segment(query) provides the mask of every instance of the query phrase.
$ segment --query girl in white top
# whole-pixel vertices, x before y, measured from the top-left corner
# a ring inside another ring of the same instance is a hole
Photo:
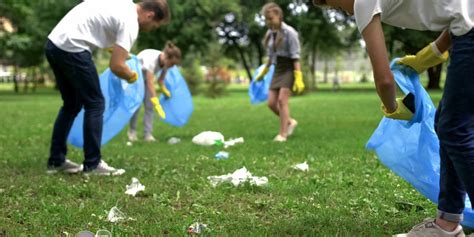
[[[170,42],[168,42],[163,50],[163,51],[152,49],[146,49],[140,52],[137,56],[141,63],[143,74],[145,78],[145,96],[144,101],[145,113],[143,121],[144,123],[144,141],[156,141],[152,134],[153,110],[157,112],[159,116],[163,118],[166,116],[159,103],[155,90],[154,82],[155,80],[155,76],[162,70],[158,80],[158,83],[160,87],[160,91],[167,97],[173,96],[165,86],[164,79],[166,77],[167,69],[179,63],[181,59],[181,53],[180,49]],[[139,109],[138,109],[131,118],[128,134],[129,140],[133,141],[137,141],[136,129],[138,117]]]
[[[438,215],[436,220],[428,220],[417,226],[407,234],[399,236],[464,236],[460,223],[463,217],[464,201],[467,192],[470,197],[471,203],[474,199],[474,111],[472,106],[474,102],[474,23],[474,1],[470,0],[312,0],[315,5],[327,5],[344,11],[355,16],[357,26],[365,42],[372,64],[377,92],[382,101],[382,110],[386,117],[397,119],[409,120],[413,115],[407,108],[400,98],[396,99],[396,87],[390,68],[381,22],[398,27],[420,30],[438,31],[442,32],[436,40],[415,55],[406,56],[398,62],[411,67],[420,73],[433,66],[446,61],[449,55],[447,49],[451,49],[451,62],[448,68],[446,83],[443,96],[437,111],[435,122],[436,131],[440,140],[440,192],[438,202]]]

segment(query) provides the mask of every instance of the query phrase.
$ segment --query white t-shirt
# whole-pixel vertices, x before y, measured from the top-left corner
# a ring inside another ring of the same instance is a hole
[[[81,52],[85,50],[91,52],[97,48],[106,48],[111,47],[117,44],[129,52],[138,36],[139,29],[138,16],[135,5],[132,0],[108,0],[92,1],[86,0],[73,8],[55,27],[48,37],[58,48],[68,52]]]
[[[146,70],[153,73],[155,75],[162,69],[160,66],[160,59],[159,59],[162,52],[158,50],[152,49],[148,49],[141,51],[137,56],[138,60],[139,59],[142,66],[142,70]]]
[[[473,22],[474,16],[474,0],[355,0],[354,9],[354,14],[358,28],[361,33],[367,26],[375,15],[380,14],[382,22],[393,26],[417,30],[442,31],[449,28],[452,33],[457,36],[463,35],[469,32],[474,26]]]

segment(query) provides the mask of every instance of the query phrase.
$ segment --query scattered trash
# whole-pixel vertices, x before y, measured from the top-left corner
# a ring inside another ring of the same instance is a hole
[[[177,144],[181,142],[181,139],[176,137],[172,137],[168,140],[168,144],[172,145]]]
[[[227,147],[233,146],[239,143],[244,143],[244,138],[242,137],[234,139],[231,138],[229,141],[224,141],[224,148],[229,148]]]
[[[187,232],[191,235],[196,234],[200,234],[205,231],[206,227],[207,229],[207,224],[199,223],[197,222],[188,227]]]
[[[97,237],[112,237],[112,233],[110,231],[106,230],[98,230],[95,235]]]
[[[206,132],[202,132],[194,137],[193,136],[192,142],[198,145],[208,146],[217,145],[222,145],[224,142],[224,136],[220,133],[219,132],[205,131]]]
[[[306,161],[303,163],[301,163],[293,166],[293,168],[298,170],[305,171],[305,172],[309,170],[309,166]]]
[[[126,219],[126,215],[115,206],[113,207],[112,207],[108,214],[108,216],[107,218],[109,222],[115,223],[120,221],[124,221]]]
[[[145,190],[145,186],[141,184],[137,178],[133,177],[132,179],[132,183],[130,185],[126,185],[126,189],[125,193],[129,195],[135,196],[138,192],[143,191]]]
[[[229,157],[229,153],[224,151],[222,151],[218,152],[215,156],[215,157],[217,160],[228,159]]]
[[[96,235],[92,232],[88,231],[81,231],[79,232],[74,236],[79,237],[93,237]],[[66,233],[68,234],[66,235],[64,236],[69,236],[69,233],[65,232]]]
[[[126,145],[128,146],[132,146],[132,142],[131,141],[127,141]]]
[[[268,179],[267,177],[263,177],[253,176],[252,175],[245,167],[242,168],[237,170],[233,173],[219,176],[208,176],[207,179],[212,183],[210,184],[214,187],[222,183],[227,183],[225,182],[231,183],[235,186],[239,186],[242,183],[248,182],[252,185],[260,186],[264,186],[268,184]]]

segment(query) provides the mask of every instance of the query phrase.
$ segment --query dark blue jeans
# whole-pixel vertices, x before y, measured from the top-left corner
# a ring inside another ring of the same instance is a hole
[[[67,153],[67,148],[66,141],[74,120],[76,116],[83,107],[85,111],[83,128],[84,138],[84,171],[96,168],[101,159],[101,149],[100,151],[105,103],[100,87],[99,79],[91,53],[87,51],[76,53],[72,53],[64,51],[55,46],[51,41],[48,41],[45,50],[46,57],[55,75],[57,85],[61,94],[63,104],[58,113],[54,126],[52,137],[48,166],[59,166],[65,161]]]
[[[443,96],[440,102],[435,119],[435,126],[440,142],[440,156],[441,160],[440,169],[440,188],[438,210],[438,216],[448,221],[458,222],[462,220],[462,213],[464,209],[466,193],[467,193],[472,203],[474,200],[474,29],[462,36],[452,36],[452,46],[446,81]]]

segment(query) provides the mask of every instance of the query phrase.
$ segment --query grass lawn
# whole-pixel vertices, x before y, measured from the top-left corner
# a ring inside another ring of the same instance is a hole
[[[45,171],[53,122],[61,102],[59,94],[49,90],[41,90],[35,94],[15,95],[9,92],[0,92],[0,235],[60,236],[64,231],[72,235],[83,230],[95,232],[100,229],[112,231],[115,236],[184,236],[188,226],[195,222],[208,223],[208,234],[214,236],[272,236],[279,235],[302,236],[389,236],[394,233],[406,231],[425,218],[435,215],[436,207],[380,163],[373,153],[364,149],[365,144],[382,117],[379,109],[380,103],[373,89],[359,90],[345,90],[335,93],[325,90],[291,99],[291,113],[300,123],[293,137],[283,144],[273,143],[272,138],[278,133],[278,119],[263,105],[251,105],[245,90],[233,88],[226,97],[214,100],[198,96],[194,99],[195,111],[189,124],[178,129],[155,120],[154,134],[160,141],[156,143],[135,142],[132,147],[126,146],[126,128],[103,148],[103,157],[110,165],[127,169],[126,173],[119,177],[97,177],[85,178],[81,175],[46,175]],[[245,137],[245,143],[229,148],[230,156],[229,160],[217,160],[213,157],[221,148],[196,146],[191,141],[193,136],[204,130],[220,131],[227,137]],[[255,176],[267,176],[270,184],[265,187],[223,185],[213,188],[205,177],[230,173],[244,166]],[[107,212],[115,205],[133,219],[117,224],[107,222]],[[128,183],[136,176],[147,189],[133,198],[123,193]],[[68,158],[77,162],[82,162],[82,150],[71,148]],[[295,171],[290,166],[306,161],[310,167],[309,172]],[[170,146],[166,141],[171,137],[179,137],[183,142]],[[439,101],[442,92],[433,92],[434,101]],[[400,203],[413,203],[412,207]]]

